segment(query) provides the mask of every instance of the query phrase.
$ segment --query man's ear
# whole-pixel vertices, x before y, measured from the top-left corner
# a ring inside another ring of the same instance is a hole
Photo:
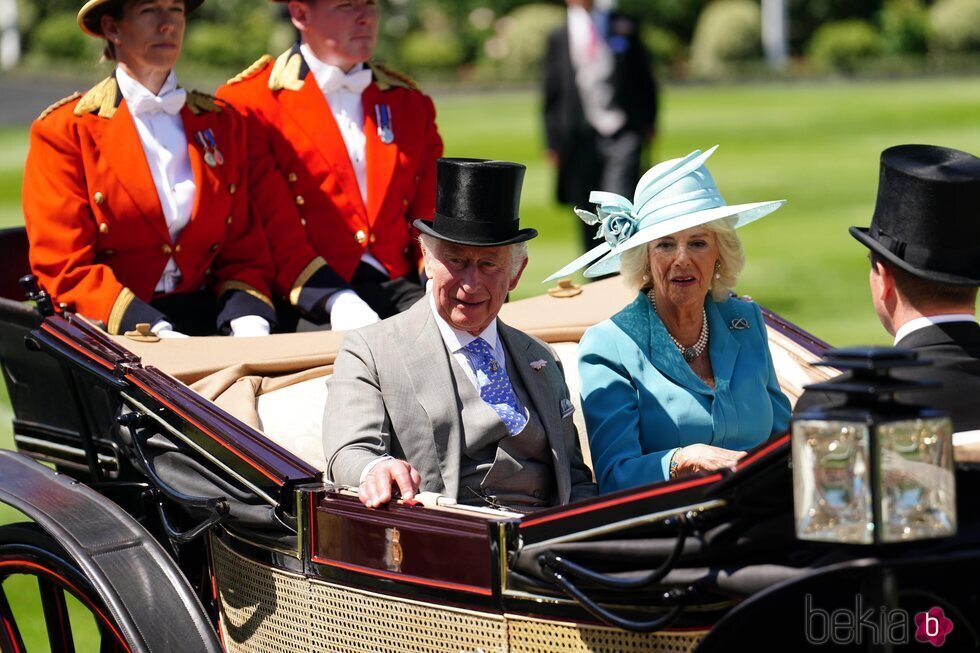
[[[301,32],[305,31],[309,22],[309,7],[303,2],[295,0],[290,0],[287,6],[291,21],[295,28]]]
[[[870,277],[872,291],[877,299],[884,303],[891,299],[894,299],[895,287],[895,279],[893,274],[889,268],[880,261],[875,261],[873,265],[872,273]]]
[[[524,270],[526,269],[528,262],[528,258],[524,258],[523,262],[521,266],[516,275],[514,275],[509,287],[509,291],[513,291],[515,289],[519,282]]]
[[[433,272],[431,258],[430,254],[425,247],[421,248],[423,259],[423,269],[426,277],[431,280],[433,277]]]

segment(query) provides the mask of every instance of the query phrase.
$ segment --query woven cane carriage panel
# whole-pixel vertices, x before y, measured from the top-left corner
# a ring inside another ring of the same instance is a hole
[[[448,608],[427,603],[397,599],[312,580],[311,585],[313,613],[320,616],[312,621],[312,643],[316,651],[348,651],[354,653],[375,653],[379,651],[469,653],[507,653],[506,624],[502,616]]]
[[[544,651],[564,653],[686,653],[692,650],[705,635],[706,631],[675,633],[668,632],[652,633],[634,633],[612,628],[579,625],[575,623],[532,619],[507,614],[509,642],[509,653],[538,653]]]
[[[395,598],[313,580],[268,567],[237,554],[216,538],[211,539],[219,598],[223,641],[227,653],[323,653],[328,652],[373,653],[392,651],[415,653],[537,653],[548,650],[558,653],[687,653],[693,649],[706,632],[639,634],[609,628],[507,615],[496,615]]]
[[[219,596],[222,632],[225,650],[229,653],[309,653],[314,650],[310,644],[308,623],[310,619],[309,582],[303,577],[276,570],[238,555],[216,538],[211,538],[212,550]]]

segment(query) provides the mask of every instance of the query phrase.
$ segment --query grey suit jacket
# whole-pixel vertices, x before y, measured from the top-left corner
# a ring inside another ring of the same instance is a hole
[[[329,388],[324,419],[324,446],[328,477],[337,484],[357,486],[363,466],[385,453],[407,461],[422,475],[421,491],[432,491],[455,498],[458,492],[462,444],[461,407],[451,370],[449,356],[428,300],[420,301],[407,311],[372,326],[348,333],[337,356]],[[508,374],[519,374],[548,436],[552,452],[558,502],[562,504],[595,495],[596,489],[582,457],[571,413],[562,417],[562,406],[569,406],[569,394],[558,359],[544,344],[498,321],[498,331],[508,355]],[[542,359],[549,363],[537,372],[529,364]]]

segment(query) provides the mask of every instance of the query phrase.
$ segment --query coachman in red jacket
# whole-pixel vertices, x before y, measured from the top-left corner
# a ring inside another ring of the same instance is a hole
[[[247,117],[250,167],[249,191],[252,211],[263,223],[277,270],[275,289],[306,317],[316,322],[330,321],[334,329],[356,328],[406,309],[423,294],[418,278],[421,258],[411,223],[416,218],[432,218],[435,198],[435,164],[443,149],[432,101],[405,76],[370,61],[377,36],[377,7],[374,1],[292,0],[288,4],[291,21],[301,34],[298,44],[275,59],[266,55],[217,91]]]
[[[229,332],[239,335],[265,335],[276,321],[269,287],[274,269],[261,228],[249,223],[244,122],[230,107],[210,96],[178,88],[172,68],[180,54],[186,12],[196,8],[202,0],[90,0],[79,13],[79,22],[85,32],[107,39],[106,55],[117,62],[115,73],[84,94],[76,94],[53,105],[33,123],[22,193],[32,269],[55,300],[105,325],[109,333],[121,333],[147,322],[159,336]]]

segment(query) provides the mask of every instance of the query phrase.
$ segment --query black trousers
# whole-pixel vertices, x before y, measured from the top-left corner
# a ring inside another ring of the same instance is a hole
[[[190,293],[172,294],[153,299],[149,302],[153,307],[165,314],[176,331],[191,336],[204,336],[217,334],[217,318],[218,310],[216,298],[211,291],[206,289]]]
[[[585,127],[575,140],[573,148],[563,159],[559,173],[560,183],[559,195],[561,199],[578,208],[594,212],[595,207],[587,201],[592,191],[602,191],[615,193],[632,200],[639,179],[644,138],[636,131],[625,129],[611,136],[602,136],[589,127]],[[599,225],[587,225],[573,214],[568,218],[578,223],[583,251],[589,251],[600,243],[594,239]]]
[[[351,282],[352,289],[383,319],[393,316],[406,310],[418,301],[425,293],[417,275],[413,273],[396,279],[391,279],[369,264],[361,262],[356,270]]]
[[[372,266],[362,261],[356,270],[350,283],[352,289],[383,319],[405,311],[419,300],[424,294],[424,289],[417,275],[412,273],[393,280]],[[278,299],[276,303],[280,332],[294,332],[301,316],[295,308]]]

